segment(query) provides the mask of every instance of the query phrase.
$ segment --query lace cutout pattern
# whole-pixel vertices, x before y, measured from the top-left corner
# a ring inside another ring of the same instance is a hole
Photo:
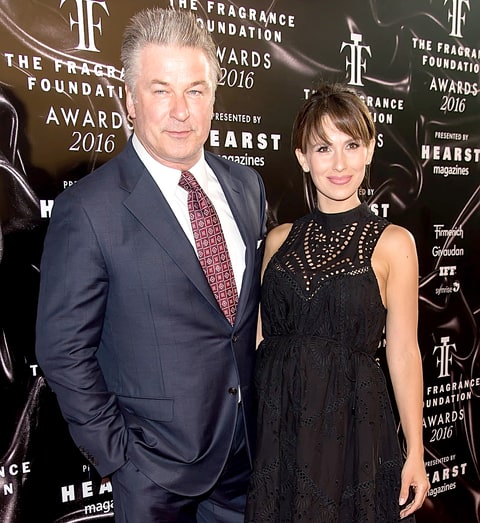
[[[276,270],[283,272],[291,281],[297,292],[302,293],[305,299],[311,299],[327,280],[344,275],[354,276],[370,270],[370,259],[379,236],[387,224],[384,220],[364,223],[361,228],[358,221],[348,224],[336,229],[331,229],[319,223],[316,218],[316,212],[308,217],[295,223],[287,239],[278,252],[274,256],[271,263]],[[356,252],[351,253],[351,247],[354,242],[357,248]]]

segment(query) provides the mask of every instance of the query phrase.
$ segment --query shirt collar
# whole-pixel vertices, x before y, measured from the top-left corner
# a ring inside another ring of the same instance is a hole
[[[180,170],[171,168],[164,165],[152,157],[134,133],[132,139],[132,144],[140,159],[156,182],[164,194],[173,195],[177,189],[181,174]],[[206,170],[207,166],[204,155],[204,151],[202,150],[201,158],[189,171],[193,174],[200,186],[206,191],[208,183],[208,178]]]

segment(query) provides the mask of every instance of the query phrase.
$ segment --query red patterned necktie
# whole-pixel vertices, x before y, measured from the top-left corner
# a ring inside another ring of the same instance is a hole
[[[218,216],[213,205],[192,174],[188,171],[183,171],[178,185],[188,192],[188,210],[197,250],[199,260],[213,293],[227,319],[233,325],[237,309],[238,297],[231,261],[224,236]]]

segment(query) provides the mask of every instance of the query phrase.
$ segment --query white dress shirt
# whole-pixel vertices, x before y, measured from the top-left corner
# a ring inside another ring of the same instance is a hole
[[[203,153],[201,158],[190,170],[200,186],[210,199],[218,215],[221,224],[231,261],[238,294],[240,295],[242,281],[245,268],[245,245],[220,184],[213,171],[206,162]],[[181,171],[167,167],[156,160],[148,153],[137,137],[133,134],[132,144],[136,152],[159,187],[195,251],[197,251],[188,211],[188,193],[178,185],[181,175]]]

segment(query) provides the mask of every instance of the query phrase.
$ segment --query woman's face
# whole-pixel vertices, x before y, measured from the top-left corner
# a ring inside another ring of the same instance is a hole
[[[305,152],[297,148],[295,152],[300,165],[305,172],[309,172],[316,188],[318,207],[324,212],[341,212],[351,209],[359,204],[358,190],[364,178],[366,166],[371,162],[373,155],[375,142],[374,138],[367,146],[360,141],[355,139],[339,130],[327,115],[323,121],[323,128],[328,139],[328,144],[316,137],[311,137]]]

